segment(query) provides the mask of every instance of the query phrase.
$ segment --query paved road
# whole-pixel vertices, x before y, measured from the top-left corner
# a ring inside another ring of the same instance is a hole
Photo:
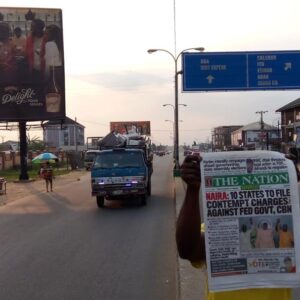
[[[107,208],[101,210],[96,207],[95,199],[90,196],[89,174],[84,175],[80,181],[71,181],[62,186],[57,185],[54,193],[47,193],[30,184],[32,195],[9,203],[0,207],[0,299],[14,300],[57,299],[101,299],[106,300],[121,299],[177,299],[178,292],[177,263],[175,240],[175,212],[173,196],[173,183],[171,173],[172,164],[170,157],[155,157],[153,180],[153,194],[146,208],[135,205],[123,207],[106,202]]]

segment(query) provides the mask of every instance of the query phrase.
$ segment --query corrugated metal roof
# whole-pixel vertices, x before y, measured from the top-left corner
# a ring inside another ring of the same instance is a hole
[[[292,109],[296,107],[300,107],[300,98],[299,98],[295,100],[276,110],[276,112],[286,111],[287,110]]]
[[[255,122],[248,124],[237,130],[234,132],[245,131],[257,131],[261,130],[261,122],[259,121],[257,122]],[[278,128],[274,126],[264,123],[264,130],[278,130]]]

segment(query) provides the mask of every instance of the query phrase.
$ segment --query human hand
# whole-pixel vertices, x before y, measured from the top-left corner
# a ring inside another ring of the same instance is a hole
[[[180,168],[181,170],[181,178],[185,181],[188,186],[194,187],[199,189],[200,187],[201,182],[200,173],[200,162],[202,159],[201,157],[194,155],[188,155],[184,160]]]

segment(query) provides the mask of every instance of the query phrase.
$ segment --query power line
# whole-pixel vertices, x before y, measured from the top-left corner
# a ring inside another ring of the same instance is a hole
[[[76,119],[80,122],[83,122],[93,124],[104,126],[110,126],[107,124],[101,123],[92,121],[88,121],[80,119]]]
[[[211,131],[211,128],[203,128],[201,129],[180,129],[180,132],[184,132],[195,131]],[[151,129],[151,131],[163,132],[170,131],[171,131],[171,129],[167,130],[161,129]]]

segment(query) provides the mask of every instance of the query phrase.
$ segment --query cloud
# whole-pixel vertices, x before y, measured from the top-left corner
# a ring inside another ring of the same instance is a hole
[[[123,72],[111,73],[100,73],[80,75],[70,75],[73,77],[81,80],[90,84],[97,85],[101,86],[101,87],[113,90],[120,91],[130,91],[137,90],[155,85],[160,86],[167,84],[169,84],[169,80],[163,76],[157,76],[152,74],[140,72],[128,71],[121,71]]]

